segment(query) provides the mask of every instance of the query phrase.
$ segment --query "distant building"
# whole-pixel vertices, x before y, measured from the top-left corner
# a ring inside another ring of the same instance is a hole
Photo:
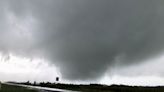
[[[36,81],[35,80],[33,85],[35,86],[36,85]]]
[[[59,80],[59,77],[56,77],[56,82],[60,81]]]

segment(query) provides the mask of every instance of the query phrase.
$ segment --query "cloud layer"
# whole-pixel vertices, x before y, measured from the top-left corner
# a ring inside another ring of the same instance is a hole
[[[55,65],[59,66],[61,72],[63,77],[67,79],[74,80],[80,80],[95,79],[101,77],[105,73],[108,68],[112,68],[113,65],[120,66],[124,66],[132,64],[138,63],[154,56],[160,55],[163,51],[164,47],[163,37],[164,31],[163,32],[164,17],[163,19],[164,13],[163,0],[141,0],[126,0],[122,1],[110,0],[67,0],[34,0],[36,1],[30,0],[23,1],[21,0],[1,0],[0,10],[2,10],[0,14],[0,19],[3,21],[0,21],[0,50],[5,56],[11,53],[15,54],[20,56],[33,58],[37,57],[43,57]]]

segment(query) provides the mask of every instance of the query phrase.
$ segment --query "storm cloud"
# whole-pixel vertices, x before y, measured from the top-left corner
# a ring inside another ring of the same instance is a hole
[[[5,56],[11,53],[19,56],[33,58],[44,58],[51,63],[56,65],[59,67],[63,77],[67,79],[74,80],[82,80],[95,79],[101,77],[107,70],[115,65],[119,67],[122,66],[128,66],[137,63],[141,63],[145,60],[159,55],[163,53],[164,45],[163,38],[164,40],[164,6],[163,8],[164,2],[163,0],[98,0],[22,0],[0,0],[0,7],[0,49],[1,53]]]

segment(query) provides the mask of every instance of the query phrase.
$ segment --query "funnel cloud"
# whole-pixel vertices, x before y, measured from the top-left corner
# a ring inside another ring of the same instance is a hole
[[[145,60],[159,55],[163,53],[164,45],[163,38],[164,40],[164,17],[163,19],[164,13],[163,0],[119,0],[51,0],[1,0],[0,3],[0,45],[0,52],[9,59],[7,55],[11,53],[22,57],[35,58],[35,57],[40,58],[44,57],[48,61],[53,64],[58,66],[63,77],[70,80],[90,80],[100,78],[106,71],[114,66],[120,67],[125,66],[129,66],[136,63],[141,63]]]

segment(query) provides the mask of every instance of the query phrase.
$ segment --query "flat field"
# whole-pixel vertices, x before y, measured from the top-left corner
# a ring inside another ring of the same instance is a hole
[[[2,85],[0,92],[39,92],[36,90],[34,90],[22,87],[18,86],[15,86],[11,85],[13,86],[9,85],[3,84]]]

